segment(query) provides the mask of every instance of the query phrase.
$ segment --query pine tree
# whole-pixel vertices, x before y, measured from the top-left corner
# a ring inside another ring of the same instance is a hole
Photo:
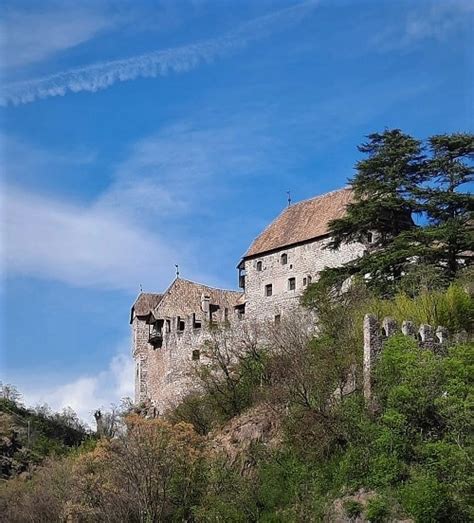
[[[354,191],[354,202],[348,205],[346,216],[330,223],[331,241],[327,248],[335,249],[345,242],[359,241],[368,247],[365,255],[340,269],[328,269],[322,276],[327,280],[339,280],[351,274],[369,274],[371,286],[387,288],[399,279],[408,260],[412,257],[420,254],[420,245],[412,241],[416,228],[413,218],[414,213],[421,211],[417,194],[417,189],[427,175],[422,168],[425,160],[421,142],[397,129],[369,135],[367,142],[357,148],[368,157],[356,163],[357,174],[349,182]]]
[[[471,262],[474,248],[473,224],[474,199],[468,191],[464,192],[459,188],[473,181],[474,173],[474,135],[470,134],[457,133],[449,135],[445,134],[432,136],[428,141],[431,154],[425,163],[425,167],[428,183],[420,192],[423,201],[423,205],[430,225],[423,231],[425,240],[431,244],[428,260],[443,269],[449,279],[454,278],[460,267]]]

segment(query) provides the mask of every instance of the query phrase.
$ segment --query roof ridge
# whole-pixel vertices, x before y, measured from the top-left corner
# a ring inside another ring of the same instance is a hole
[[[281,243],[278,248],[321,236],[327,233],[324,230],[318,231],[316,227],[313,235],[303,238],[304,234],[290,234],[295,237],[294,241],[290,241],[287,233],[287,239],[282,242],[281,236],[278,242],[267,240],[276,230],[276,225],[285,226],[288,228],[288,223],[299,217],[304,211],[306,206],[322,206],[326,211],[318,218],[322,225],[319,229],[326,229],[328,220],[333,219],[335,214],[337,215],[337,208],[335,213],[333,205],[333,200],[340,201],[344,201],[348,199],[353,191],[349,184],[344,187],[337,189],[302,200],[282,210],[253,240],[249,248],[241,259],[271,250],[277,247],[274,245],[271,249],[269,243]]]
[[[350,186],[348,185],[344,187],[339,189],[335,189],[326,193],[325,193],[301,200],[285,208],[282,212],[286,212],[287,210],[304,203],[315,200],[324,198],[328,196],[330,196],[336,193],[348,190],[352,190]]]
[[[179,277],[175,279],[175,281],[178,279],[182,281],[196,285],[199,285],[205,287],[209,289],[220,291],[237,293],[238,294],[242,294],[242,291],[235,290],[231,289],[226,289],[218,287],[215,287],[202,283],[192,280],[185,278],[181,278]]]

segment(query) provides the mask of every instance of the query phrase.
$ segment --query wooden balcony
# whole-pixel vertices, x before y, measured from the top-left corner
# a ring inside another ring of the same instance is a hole
[[[149,337],[149,343],[155,347],[161,347],[163,342],[163,335],[161,330],[154,328],[150,330]]]

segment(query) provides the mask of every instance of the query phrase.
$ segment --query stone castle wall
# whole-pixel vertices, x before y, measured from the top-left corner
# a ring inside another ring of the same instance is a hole
[[[179,403],[185,395],[196,389],[196,385],[193,381],[192,366],[205,363],[205,356],[202,349],[205,341],[210,339],[210,324],[203,320],[199,329],[193,328],[193,315],[180,318],[185,320],[185,328],[181,332],[177,328],[177,317],[171,321],[170,331],[163,334],[163,342],[161,347],[154,347],[148,343],[145,349],[141,351],[139,357],[134,360],[140,362],[142,373],[141,380],[136,378],[136,382],[143,383],[143,394],[136,395],[136,402],[151,400],[158,413],[162,413]],[[235,322],[240,322],[236,315],[225,324],[231,325]],[[147,341],[149,325],[142,321],[147,333]]]
[[[139,403],[147,398],[148,368],[148,362],[149,350],[151,347],[148,342],[149,334],[149,327],[146,323],[135,316],[132,321],[132,337],[133,357],[135,364],[135,402]]]
[[[201,348],[209,337],[209,325],[210,315],[200,305],[192,314],[180,317],[185,326],[183,331],[178,329],[177,311],[183,310],[183,304],[187,304],[186,286],[178,283],[163,298],[158,307],[158,315],[165,320],[161,347],[155,347],[148,343],[150,328],[144,318],[133,317],[132,324],[135,370],[135,399],[137,403],[151,401],[158,413],[162,413],[179,402],[188,393],[196,387],[191,374],[193,365],[205,363]],[[246,324],[271,321],[289,314],[299,306],[300,297],[311,281],[316,281],[320,271],[326,267],[338,266],[362,254],[365,246],[358,244],[346,244],[336,251],[325,249],[327,238],[284,249],[245,261],[245,315],[241,315],[242,311],[237,311],[227,295],[219,297],[219,310],[214,313],[212,319],[217,325],[228,324],[237,332]],[[272,285],[272,296],[265,296],[265,287],[268,283]],[[295,289],[289,289],[289,278],[295,278]],[[287,264],[282,264],[282,254],[286,254]],[[196,320],[200,322],[201,328],[194,328]],[[261,271],[257,270],[257,262],[261,262]]]
[[[320,272],[326,267],[337,267],[363,254],[364,246],[358,243],[345,244],[338,250],[323,249],[327,245],[328,239],[321,239],[245,260],[245,285],[246,317],[256,320],[264,320],[273,319],[278,315],[283,315],[298,306],[300,297],[311,280],[316,281]],[[266,296],[264,287],[268,284],[272,284],[272,296]],[[289,278],[295,278],[295,290],[289,290]],[[287,254],[287,264],[282,264],[282,254]],[[262,271],[257,270],[259,261],[262,265]]]
[[[412,321],[404,321],[400,328],[392,318],[385,318],[380,323],[374,315],[367,314],[364,319],[363,386],[363,390],[366,401],[370,403],[373,399],[372,389],[373,387],[373,368],[387,340],[391,337],[397,334],[401,334],[412,337],[418,341],[420,349],[429,350],[439,353],[443,353],[446,349],[449,337],[446,327],[438,326],[435,331],[432,326],[425,324],[420,325],[418,329]],[[462,340],[463,333],[457,334]]]

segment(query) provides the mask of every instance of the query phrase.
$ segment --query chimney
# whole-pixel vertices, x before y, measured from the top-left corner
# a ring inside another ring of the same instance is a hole
[[[204,319],[207,321],[211,320],[210,319],[210,296],[202,294],[201,297],[201,309],[204,315]]]

